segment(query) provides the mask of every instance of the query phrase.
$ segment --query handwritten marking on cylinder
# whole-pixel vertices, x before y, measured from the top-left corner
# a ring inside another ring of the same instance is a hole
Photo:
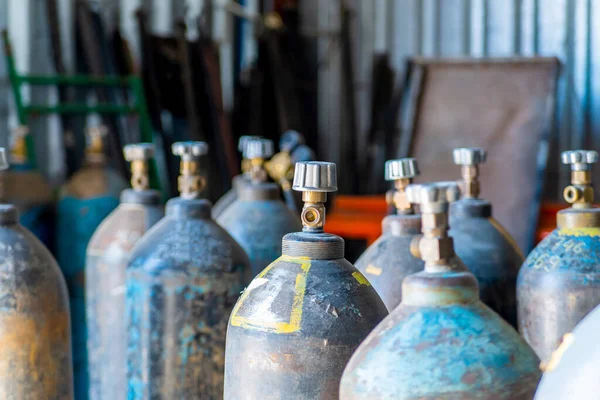
[[[369,286],[371,286],[370,282],[365,278],[363,274],[358,271],[356,271],[352,273],[352,275],[356,280],[358,282],[362,285]]]
[[[372,275],[379,276],[380,276],[383,270],[382,269],[371,264],[369,264],[366,269],[365,272]]]
[[[573,344],[575,340],[575,336],[571,333],[566,333],[563,337],[562,341],[558,348],[553,352],[550,361],[540,363],[540,369],[544,372],[550,372],[554,370],[559,364],[564,354],[569,347]]]
[[[282,255],[260,273],[243,293],[232,311],[230,322],[232,326],[236,326],[248,329],[255,329],[280,334],[287,334],[299,331],[301,327],[302,314],[308,273],[311,266],[311,260],[307,257],[300,256],[296,257]],[[292,302],[289,320],[288,322],[277,322],[260,320],[252,318],[248,318],[238,315],[239,310],[252,290],[268,282],[265,276],[279,261],[287,262],[300,265],[301,272],[296,277],[294,294]],[[253,283],[259,279],[258,284]]]

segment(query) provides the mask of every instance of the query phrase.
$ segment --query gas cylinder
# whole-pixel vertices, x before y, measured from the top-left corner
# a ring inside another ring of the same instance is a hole
[[[225,228],[247,253],[252,264],[252,271],[253,277],[257,275],[281,254],[283,236],[288,233],[300,230],[302,226],[299,219],[280,199],[280,193],[278,185],[267,181],[267,175],[264,169],[264,160],[269,158],[273,152],[273,144],[271,140],[265,139],[252,139],[245,145],[244,158],[250,161],[249,175],[250,181],[237,188],[238,199],[231,204],[217,219],[218,223]]]
[[[386,161],[385,166],[385,180],[394,182],[395,190],[389,191],[386,195],[387,205],[394,205],[397,214],[386,216],[382,222],[382,234],[359,258],[355,264],[358,270],[366,276],[383,300],[388,310],[393,310],[402,300],[401,286],[403,279],[407,276],[423,269],[423,261],[413,256],[410,251],[410,246],[413,239],[421,234],[421,215],[415,213],[413,205],[407,200],[405,190],[414,177],[418,176],[419,172],[416,160],[411,158]]]
[[[572,332],[565,334],[560,345],[554,352],[550,360],[545,366],[545,371],[535,396],[535,400],[597,400],[600,392],[600,381],[597,374],[600,369],[600,346],[598,346],[598,333],[600,329],[600,306],[591,311],[575,328]]]
[[[456,253],[478,280],[481,300],[516,328],[517,324],[516,283],[518,272],[524,258],[517,244],[510,235],[492,216],[492,205],[489,201],[479,198],[480,187],[479,176],[479,165],[486,161],[486,151],[480,148],[455,148],[453,153],[454,164],[461,166],[462,179],[459,183],[463,197],[450,205],[450,234],[454,239]]]
[[[245,290],[236,304],[230,318],[227,333],[225,367],[225,400],[271,399],[306,400],[338,400],[339,383],[344,367],[354,351],[371,330],[388,314],[385,306],[369,282],[354,266],[344,259],[344,241],[340,237],[323,232],[327,193],[337,190],[336,167],[334,163],[320,162],[296,163],[293,190],[302,191],[304,206],[301,215],[303,231],[287,234],[283,239],[282,255],[261,272]]]
[[[131,184],[132,188],[122,191],[120,205],[103,221],[94,234],[88,245],[85,270],[86,282],[85,290],[88,339],[88,365],[90,380],[89,398],[93,400],[112,400],[126,397],[126,378],[127,348],[125,314],[125,272],[132,248],[144,233],[164,215],[160,193],[149,188],[149,163],[153,156],[154,149],[152,144],[143,143],[124,146],[124,155],[126,160],[131,162],[132,175]]]
[[[212,209],[212,217],[216,219],[238,198],[238,188],[244,184],[250,179],[248,174],[251,166],[249,161],[243,156],[241,164],[242,173],[236,176],[232,180],[232,188],[216,201]],[[262,138],[259,136],[240,136],[238,143],[238,151],[244,155],[244,149],[249,140]]]
[[[0,399],[30,399],[34,400],[57,399],[73,399],[73,378],[71,360],[71,348],[69,322],[69,309],[67,289],[64,279],[52,255],[34,235],[19,223],[17,210],[15,206],[3,203],[2,177],[0,177]],[[5,150],[1,148],[0,153],[0,171],[8,167]]]
[[[86,248],[96,228],[118,205],[120,192],[127,187],[127,183],[118,173],[107,166],[103,148],[103,140],[107,133],[106,128],[101,126],[92,128],[87,131],[88,144],[84,166],[60,190],[57,214],[57,223],[56,248],[59,265],[66,279],[69,291],[70,301],[75,387],[75,395],[78,400],[87,399],[89,383],[87,367],[87,334],[84,296]]]
[[[52,189],[43,176],[31,165],[27,151],[26,142],[29,131],[28,127],[22,125],[13,130],[10,154],[10,169],[4,174],[5,188],[8,201],[16,207],[20,217],[20,223],[34,234],[48,247],[53,247],[51,230],[52,222],[52,207],[53,196]]]
[[[572,184],[564,188],[564,199],[573,206],[557,213],[557,228],[539,243],[526,259],[519,273],[517,288],[519,330],[527,341],[531,345],[543,362],[547,362],[565,334],[573,329],[578,322],[600,302],[600,209],[592,207],[594,196],[591,167],[598,159],[598,154],[594,151],[575,150],[562,153],[562,163],[570,165]]]
[[[179,142],[172,145],[173,153],[181,157],[181,167],[178,182],[180,197],[169,200],[166,209],[166,216],[147,232],[134,247],[126,272],[126,300],[128,347],[128,400],[145,399],[167,400],[174,399],[223,399],[223,373],[227,320],[238,296],[251,279],[250,261],[244,251],[230,235],[211,218],[211,203],[198,197],[205,181],[199,174],[199,157],[207,153],[208,147],[204,142]]]
[[[347,365],[341,383],[340,398],[345,400],[368,399],[501,399],[512,400],[531,399],[540,377],[537,356],[514,329],[480,300],[477,279],[462,264],[451,261],[455,258],[452,238],[448,236],[448,203],[459,198],[458,184],[454,182],[439,182],[430,184],[408,186],[405,192],[409,201],[421,205],[423,237],[413,243],[412,251],[424,261],[424,270],[406,277],[402,285],[402,301],[382,323],[378,325],[360,346]]]

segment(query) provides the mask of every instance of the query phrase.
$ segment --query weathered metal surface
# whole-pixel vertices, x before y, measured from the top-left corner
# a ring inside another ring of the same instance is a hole
[[[384,218],[382,225],[383,235],[375,241],[355,263],[356,268],[367,277],[385,304],[389,311],[393,310],[402,300],[402,282],[407,275],[423,270],[423,261],[413,256],[410,251],[410,244],[415,237],[421,234],[421,215],[391,215]]]
[[[139,190],[128,189],[123,192],[120,205],[103,221],[94,234],[87,249],[85,271],[86,283],[85,290],[87,329],[88,365],[90,384],[88,397],[92,400],[112,400],[126,397],[127,389],[127,342],[125,314],[125,275],[132,248],[147,230],[155,224],[164,214],[159,192],[149,190]]]
[[[127,271],[127,289],[126,308],[128,324],[128,399],[221,399],[223,395],[223,371],[227,320],[238,296],[250,279],[250,262],[243,250],[228,233],[210,218],[211,209],[209,201],[177,198],[168,201],[166,216],[143,237],[134,248]]]
[[[279,190],[276,184],[270,183],[263,183],[259,184],[248,184],[242,188],[238,188],[238,199],[231,204],[217,219],[218,223],[225,228],[242,247],[249,257],[252,264],[252,277],[256,276],[267,266],[281,255],[282,247],[282,240],[285,234],[301,230],[302,226],[300,220],[280,199]]]
[[[476,280],[469,272],[449,271],[433,273],[423,272],[406,277],[403,286],[403,301],[366,339],[349,362],[342,381],[340,397],[346,400],[371,399],[531,399],[539,379],[538,360],[534,353],[512,328],[479,300]]]
[[[88,395],[89,379],[87,368],[87,335],[84,294],[85,290],[85,266],[86,248],[94,232],[99,225],[119,204],[119,193],[127,187],[126,182],[112,170],[98,166],[87,166],[73,176],[61,191],[57,209],[57,228],[56,239],[57,259],[60,267],[66,279],[70,298],[71,320],[75,385],[75,394],[78,399],[86,399]]]
[[[559,228],[546,237],[528,256],[520,271],[517,285],[518,319],[520,332],[542,360],[547,362],[565,334],[573,329],[596,305],[600,304],[600,226],[594,227],[568,228]],[[587,210],[589,214],[599,215],[600,210]],[[558,214],[572,213],[574,210],[565,210]]]
[[[63,400],[73,399],[73,379],[71,361],[71,348],[69,326],[69,308],[66,285],[56,263],[49,252],[34,235],[17,223],[17,214],[14,206],[0,205],[0,398],[8,400],[34,399]]]
[[[241,174],[234,177],[232,181],[232,188],[228,191],[220,198],[216,201],[212,209],[212,217],[215,219],[219,218],[219,216],[238,198],[237,190],[240,186],[248,181],[248,177],[242,174]]]
[[[592,400],[597,398],[600,391],[600,381],[596,372],[600,369],[600,346],[598,346],[598,333],[600,329],[600,308],[597,307],[575,327],[573,331],[565,335],[560,346],[555,352],[550,362],[547,366],[535,396],[535,400]]]
[[[367,279],[351,264],[343,258],[344,244],[342,239],[334,235],[314,233],[295,233],[284,236],[283,254],[254,279],[239,299],[229,321],[227,340],[225,380],[225,400],[276,399],[313,400],[338,399],[339,382],[345,365],[354,351],[366,336],[387,314],[385,306]]]
[[[485,200],[475,199],[463,199],[451,204],[450,209],[450,234],[454,239],[454,247],[457,254],[479,281],[480,299],[513,326],[517,327],[516,284],[519,269],[525,259],[513,239],[491,215],[491,204]]]

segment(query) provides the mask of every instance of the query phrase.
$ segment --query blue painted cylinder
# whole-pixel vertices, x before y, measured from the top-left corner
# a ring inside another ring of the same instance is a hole
[[[102,223],[95,232],[87,248],[85,272],[86,281],[85,292],[87,325],[88,365],[90,379],[89,396],[90,400],[103,400],[124,399],[127,392],[126,376],[127,356],[127,338],[125,304],[126,267],[133,247],[142,236],[164,215],[160,193],[152,190],[144,190],[126,189],[121,195],[121,203]]]
[[[114,171],[100,163],[87,165],[72,177],[70,181],[61,189],[57,209],[57,227],[56,242],[57,260],[68,284],[71,310],[71,323],[73,346],[73,354],[75,389],[75,395],[78,400],[88,399],[89,379],[87,368],[87,332],[84,295],[85,291],[85,267],[86,249],[94,232],[100,224],[119,204],[119,195],[127,186],[125,180]]]
[[[273,261],[281,255],[282,247],[282,238],[288,233],[301,230],[302,226],[299,218],[280,200],[279,189],[275,183],[248,183],[237,187],[238,198],[217,218],[217,222],[226,229],[245,251],[249,257],[252,264],[252,275],[256,276]]]
[[[128,330],[128,363],[127,367],[128,399],[220,399],[223,395],[223,373],[226,328],[229,315],[240,293],[250,280],[251,274],[250,262],[243,250],[228,233],[211,219],[211,204],[206,200],[175,198],[167,203],[166,216],[152,228],[135,246],[126,273],[126,306]]]

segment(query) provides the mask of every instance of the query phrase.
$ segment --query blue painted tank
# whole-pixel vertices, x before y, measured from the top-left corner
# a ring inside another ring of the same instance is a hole
[[[510,325],[480,301],[477,280],[454,254],[452,238],[448,237],[448,202],[458,198],[457,183],[438,183],[426,185],[412,185],[407,188],[407,196],[412,203],[419,203],[422,215],[423,236],[412,249],[426,262],[424,271],[406,277],[402,286],[402,302],[363,342],[352,357],[345,369],[340,388],[340,398],[345,400],[370,399],[493,399],[530,400],[534,394],[540,375],[538,359],[533,351]]]
[[[94,232],[103,220],[118,206],[120,193],[127,187],[127,183],[118,173],[107,166],[103,150],[102,139],[105,134],[100,128],[92,128],[88,133],[90,137],[90,144],[86,152],[86,163],[62,188],[59,194],[57,210],[56,252],[59,265],[67,281],[70,299],[75,389],[75,396],[79,400],[88,398],[89,378],[87,368],[87,334],[84,297],[85,289],[85,269],[86,249]]]
[[[565,200],[573,206],[557,213],[557,228],[541,242],[536,247],[528,256],[520,270],[517,285],[518,314],[519,330],[544,363],[548,362],[564,335],[569,332],[595,307],[600,304],[600,209],[592,207],[594,196],[591,165],[597,161],[599,155],[594,151],[577,150],[562,153],[562,162],[571,165],[572,183],[564,189]]]
[[[12,205],[3,203],[2,177],[0,174],[0,399],[73,399],[73,383],[69,321],[69,308],[66,283],[55,261],[50,253],[34,235],[19,223],[17,209]],[[4,170],[7,166],[4,149],[0,147],[0,170]]]
[[[217,222],[226,229],[247,253],[252,264],[252,273],[255,277],[269,264],[280,256],[282,248],[282,239],[285,234],[300,230],[302,226],[300,220],[280,199],[280,192],[277,184],[266,181],[267,176],[263,166],[264,160],[272,155],[272,141],[267,139],[251,139],[246,144],[243,157],[251,163],[248,173],[249,181],[244,185],[239,186],[237,190],[238,198],[217,218]]]
[[[150,189],[148,168],[154,152],[152,144],[132,144],[124,147],[125,159],[131,162],[132,176],[132,189],[127,189],[122,192],[119,206],[103,221],[95,232],[87,248],[85,271],[86,283],[85,288],[86,304],[88,359],[88,367],[90,379],[89,398],[93,400],[111,400],[126,397],[127,338],[125,304],[126,267],[133,247],[138,241],[164,214],[160,192]]]
[[[128,353],[127,378],[129,400],[146,399],[168,400],[173,399],[220,399],[223,395],[223,371],[225,352],[225,336],[228,317],[240,293],[251,279],[250,261],[244,251],[226,231],[211,219],[211,202],[198,198],[204,182],[198,174],[198,158],[206,153],[207,147],[203,142],[185,142],[173,144],[173,152],[182,157],[181,172],[179,179],[180,197],[172,199],[167,203],[166,216],[147,232],[134,247],[126,273],[127,349]]]

